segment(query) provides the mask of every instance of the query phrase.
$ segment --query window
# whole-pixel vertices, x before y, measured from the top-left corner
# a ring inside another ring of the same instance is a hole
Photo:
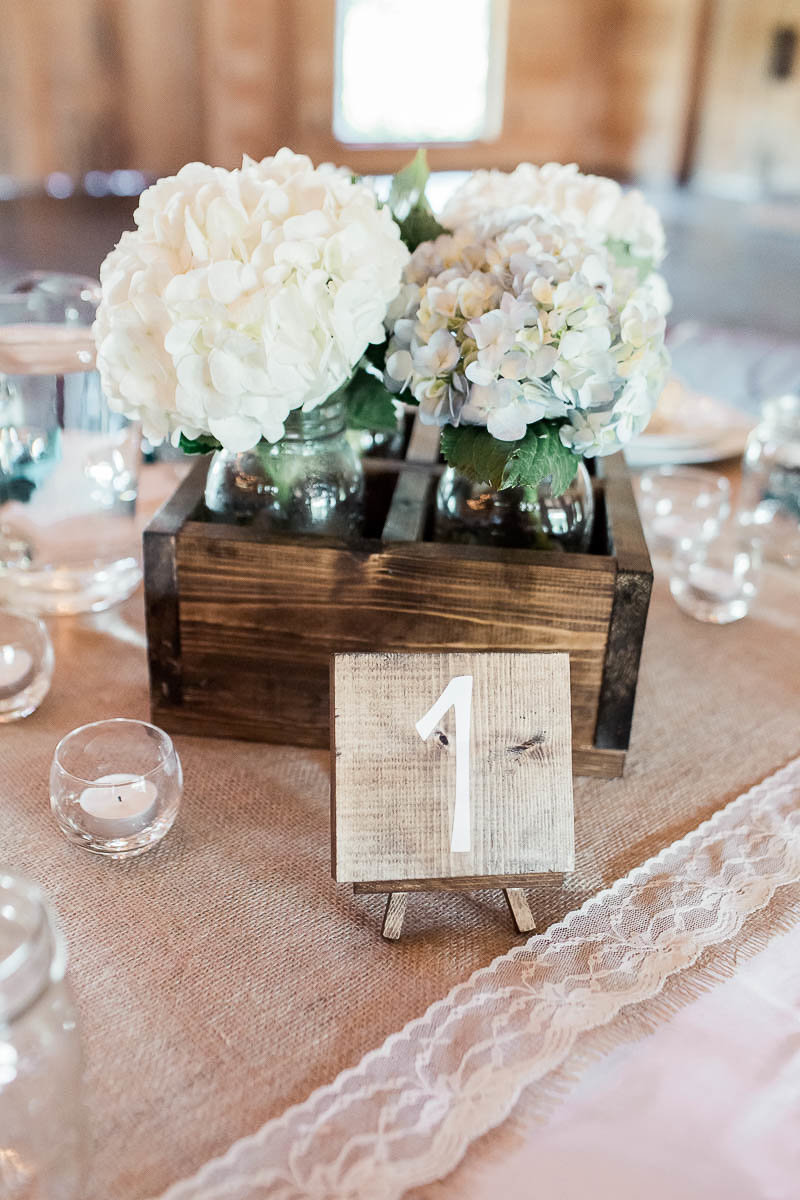
[[[470,142],[497,138],[502,126],[508,0],[338,0],[333,131],[339,142],[360,145]]]

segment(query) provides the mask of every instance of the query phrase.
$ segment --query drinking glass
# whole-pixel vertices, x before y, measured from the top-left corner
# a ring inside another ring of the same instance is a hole
[[[762,404],[759,423],[749,436],[744,458],[741,500],[742,505],[753,513],[753,518],[762,527],[766,556],[793,567],[800,566],[800,393],[788,393],[768,400]]]
[[[0,608],[0,725],[28,716],[39,706],[49,690],[53,672],[54,659],[52,644],[44,623],[38,618]]]
[[[91,327],[100,295],[99,283],[81,276],[38,274],[19,280],[0,297],[0,597],[15,606],[46,613],[68,613],[103,610],[130,595],[141,578],[135,522],[140,436],[138,426],[111,412],[104,399],[94,361]]]
[[[86,1156],[85,1118],[82,1102],[82,1056],[75,1005],[65,974],[67,957],[63,938],[51,909],[37,885],[5,869],[0,869],[0,1196],[13,1200],[80,1200],[84,1195]]]
[[[642,472],[638,482],[638,495],[640,512],[648,544],[652,553],[671,553],[682,539],[708,539],[715,535],[730,513],[730,485],[727,479],[712,472],[695,468],[666,465],[647,469]]]
[[[670,582],[671,592],[679,607],[697,620],[718,624],[727,624],[745,617],[758,590],[762,554],[761,541],[748,519],[737,517],[722,528],[717,535],[709,539],[700,536],[683,538],[674,549]]]
[[[57,745],[51,766],[50,783],[51,807],[60,828],[69,840],[90,850],[117,859],[141,855],[160,841],[170,829],[177,815],[183,787],[181,764],[171,740],[165,732],[145,722],[125,719],[111,719],[79,727],[68,734]]]

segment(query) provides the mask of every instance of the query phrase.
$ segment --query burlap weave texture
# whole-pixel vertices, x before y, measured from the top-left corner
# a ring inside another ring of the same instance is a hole
[[[140,597],[113,615],[52,623],[58,664],[51,695],[33,718],[0,731],[3,859],[44,883],[64,921],[86,1042],[94,1150],[90,1200],[131,1200],[155,1194],[329,1079],[515,940],[500,893],[418,895],[411,899],[402,941],[388,946],[379,937],[382,898],[357,898],[330,879],[327,755],[289,748],[186,738],[176,739],[185,769],[185,797],[177,825],[159,849],[127,865],[100,861],[65,843],[52,821],[47,802],[48,765],[57,739],[73,726],[105,716],[148,717]],[[676,611],[663,580],[657,580],[645,646],[631,750],[623,781],[576,780],[577,871],[566,883],[530,895],[540,928],[559,918],[800,751],[800,579],[772,568],[752,617],[724,630],[698,624]]]

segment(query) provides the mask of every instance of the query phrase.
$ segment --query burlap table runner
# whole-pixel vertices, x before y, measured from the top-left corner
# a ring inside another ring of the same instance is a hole
[[[515,941],[500,893],[418,895],[411,900],[402,942],[390,946],[379,939],[382,898],[358,898],[330,880],[327,755],[296,749],[190,738],[176,739],[187,777],[183,806],[175,829],[156,851],[124,865],[100,861],[65,843],[52,822],[46,797],[49,766],[55,742],[73,726],[106,716],[148,716],[140,597],[112,614],[52,622],[57,664],[52,692],[40,711],[20,725],[0,729],[4,860],[43,882],[65,924],[86,1044],[94,1168],[87,1200],[136,1200],[155,1195],[337,1074]],[[664,578],[657,579],[644,651],[631,750],[623,781],[576,780],[577,870],[564,886],[543,888],[530,897],[540,929],[559,918],[799,752],[800,579],[770,567],[759,602],[748,620],[722,629],[697,624],[674,608]]]

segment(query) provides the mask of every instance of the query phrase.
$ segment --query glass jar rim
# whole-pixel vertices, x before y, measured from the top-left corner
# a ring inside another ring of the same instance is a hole
[[[160,761],[147,772],[137,773],[137,779],[146,780],[161,770],[164,764],[175,751],[173,741],[166,732],[152,723],[133,718],[107,718],[79,726],[65,734],[58,742],[54,751],[53,760],[64,775],[77,782],[92,787],[97,784],[97,779],[87,779],[67,769],[61,760],[61,752],[69,740],[78,735],[103,726],[125,725],[153,731],[157,735],[162,753]]]
[[[60,981],[65,976],[67,961],[66,945],[57,920],[48,900],[39,884],[6,867],[0,867],[0,896],[5,891],[13,891],[27,902],[36,916],[30,927],[23,930],[23,937],[12,950],[0,960],[0,998],[4,987],[10,988],[10,995],[0,1001],[0,1024],[13,1020],[35,1002],[49,984]]]
[[[708,469],[682,464],[659,464],[648,467],[641,471],[639,482],[640,487],[658,479],[668,479],[672,478],[686,482],[694,481],[705,485],[726,494],[730,493],[731,487],[730,482],[726,477]]]
[[[761,420],[779,428],[786,426],[794,426],[800,419],[800,393],[788,392],[764,400],[761,406]]]

